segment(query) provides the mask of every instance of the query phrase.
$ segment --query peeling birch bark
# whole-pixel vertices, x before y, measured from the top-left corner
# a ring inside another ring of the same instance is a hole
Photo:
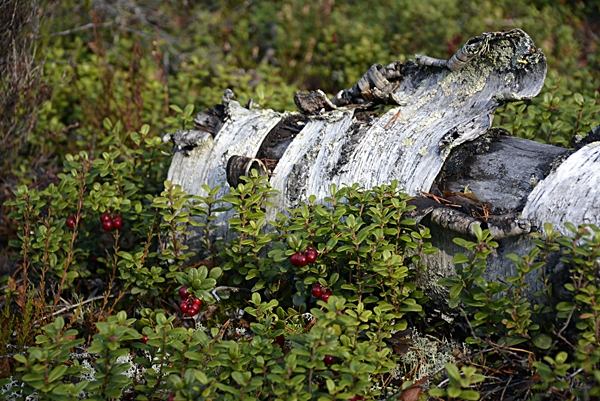
[[[398,180],[403,190],[416,197],[423,192],[459,192],[468,187],[477,197],[477,207],[485,206],[492,216],[481,219],[469,211],[469,205],[439,206],[423,201],[415,213],[420,222],[431,226],[440,254],[428,256],[427,264],[431,273],[429,286],[434,292],[445,293],[433,284],[438,278],[453,274],[452,258],[457,250],[451,239],[458,234],[469,236],[475,223],[488,228],[500,239],[501,246],[488,271],[489,277],[502,277],[510,273],[509,262],[503,257],[508,253],[522,253],[531,245],[524,235],[543,221],[571,217],[574,223],[598,221],[598,189],[588,188],[589,202],[572,203],[577,195],[574,175],[585,167],[590,172],[581,179],[596,183],[600,175],[592,144],[569,156],[567,167],[561,166],[547,178],[552,166],[560,164],[560,158],[568,156],[565,149],[488,132],[495,110],[501,103],[532,98],[541,91],[546,73],[546,58],[525,32],[516,29],[506,32],[486,33],[471,39],[446,63],[419,56],[420,61],[396,62],[386,66],[375,64],[352,88],[339,92],[331,101],[320,91],[296,95],[295,100],[301,112],[279,112],[242,108],[227,91],[223,103],[197,115],[195,130],[178,132],[168,137],[174,144],[174,156],[167,178],[189,193],[204,195],[202,184],[222,187],[219,196],[228,191],[226,166],[232,157],[240,156],[261,161],[271,176],[270,182],[281,194],[274,199],[274,207],[268,211],[270,219],[313,194],[321,201],[328,195],[330,185],[359,184],[368,188]],[[574,205],[590,211],[579,215],[563,213],[561,217],[553,216],[555,194],[543,194],[558,189],[562,192],[564,209]],[[230,215],[223,213],[216,220],[215,238],[229,238],[226,222]],[[193,250],[200,243],[200,231],[191,233],[188,243]],[[379,117],[373,111],[381,103],[395,106]]]
[[[524,217],[530,220],[538,230],[543,230],[543,223],[548,222],[553,224],[557,230],[564,234],[570,233],[564,226],[565,221],[577,224],[599,224],[600,220],[600,142],[594,142],[585,146],[567,158],[553,173],[536,185],[530,194],[526,205],[522,213]]]

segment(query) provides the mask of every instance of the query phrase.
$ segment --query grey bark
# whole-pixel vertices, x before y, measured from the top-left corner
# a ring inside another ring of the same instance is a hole
[[[449,62],[418,55],[419,62],[393,63],[387,66],[375,64],[351,89],[339,92],[331,101],[320,91],[297,95],[295,100],[301,112],[278,112],[244,108],[232,99],[231,90],[224,96],[223,103],[197,115],[195,130],[178,132],[165,138],[174,142],[174,155],[168,178],[191,194],[204,194],[202,184],[221,187],[220,196],[229,190],[227,166],[240,166],[238,158],[234,164],[231,157],[244,157],[263,166],[273,187],[280,191],[269,214],[270,218],[314,194],[321,200],[328,196],[330,185],[359,184],[370,187],[398,180],[405,191],[415,196],[415,218],[431,227],[439,254],[430,256],[427,263],[430,273],[429,282],[424,284],[434,293],[444,294],[432,283],[454,272],[451,260],[457,250],[451,239],[457,234],[469,236],[475,223],[488,228],[499,238],[500,248],[491,262],[488,274],[492,278],[506,276],[512,268],[504,256],[508,253],[524,253],[531,245],[525,235],[553,217],[553,210],[570,210],[574,204],[579,212],[562,213],[556,222],[598,222],[599,199],[597,182],[600,176],[597,158],[599,147],[588,145],[571,155],[564,149],[503,135],[496,130],[489,130],[494,110],[502,103],[535,97],[541,89],[546,75],[546,58],[525,32],[516,29],[508,32],[486,33],[470,39]],[[213,236],[225,238],[230,235],[225,224],[230,215],[225,212],[218,217]],[[449,201],[444,206],[420,194],[444,195],[444,190]],[[381,103],[395,106],[380,116],[373,111]],[[200,231],[190,233],[190,248],[198,247]],[[583,186],[590,201],[576,202]],[[236,184],[236,175],[229,171],[229,182]],[[473,194],[465,197],[465,187]],[[551,192],[559,188],[560,196]]]

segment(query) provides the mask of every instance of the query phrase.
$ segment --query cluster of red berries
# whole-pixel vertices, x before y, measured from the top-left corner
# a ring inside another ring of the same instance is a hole
[[[102,229],[106,231],[113,231],[114,229],[118,229],[122,227],[123,223],[122,217],[118,215],[112,216],[107,213],[105,213],[101,215],[101,219]]]
[[[293,266],[298,267],[306,266],[309,263],[315,262],[318,255],[318,253],[314,248],[309,248],[304,251],[300,253],[295,253],[290,257],[290,261]]]
[[[316,284],[312,289],[311,291],[313,296],[314,296],[325,302],[327,302],[332,293],[330,289],[319,284]]]
[[[179,295],[181,299],[179,306],[181,312],[190,316],[195,316],[199,311],[203,301],[199,299],[193,295],[188,292],[188,286],[182,286],[179,290]]]

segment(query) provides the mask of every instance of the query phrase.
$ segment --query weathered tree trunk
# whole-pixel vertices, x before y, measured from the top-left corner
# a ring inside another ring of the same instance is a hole
[[[393,63],[387,66],[374,65],[351,90],[340,91],[331,101],[320,91],[297,95],[295,100],[301,112],[278,112],[243,108],[232,99],[232,91],[226,91],[222,104],[198,114],[194,131],[180,131],[169,137],[174,143],[174,156],[168,178],[192,194],[204,194],[201,185],[220,186],[222,194],[228,191],[228,182],[235,184],[238,176],[254,166],[271,175],[271,185],[280,192],[271,211],[271,218],[314,193],[321,200],[328,195],[330,184],[359,184],[370,187],[398,180],[405,191],[416,197],[414,217],[431,227],[439,253],[428,257],[429,282],[422,284],[438,294],[433,282],[454,272],[451,260],[457,250],[451,239],[457,235],[471,236],[474,223],[490,229],[499,240],[500,248],[490,264],[489,277],[505,277],[513,267],[504,256],[508,253],[523,253],[531,247],[526,235],[532,230],[539,230],[545,221],[550,221],[563,230],[562,223],[598,223],[600,218],[600,146],[588,145],[573,154],[568,150],[504,135],[500,130],[489,130],[494,110],[502,103],[535,97],[542,87],[546,72],[545,56],[523,31],[517,29],[506,32],[486,33],[470,39],[449,62],[417,55],[417,62]],[[396,105],[379,117],[373,110],[380,104]],[[217,237],[228,237],[227,226],[223,223],[212,233]],[[192,248],[199,240],[200,232],[192,232],[189,241]],[[224,213],[217,222],[224,223],[230,216]]]

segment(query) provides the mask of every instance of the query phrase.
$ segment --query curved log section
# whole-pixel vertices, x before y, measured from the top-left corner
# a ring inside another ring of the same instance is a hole
[[[200,114],[196,119],[197,127],[204,135],[191,131],[174,135],[175,153],[168,177],[192,193],[202,193],[200,185],[227,187],[225,170],[230,156],[258,157],[276,159],[271,184],[282,193],[275,201],[275,210],[285,210],[311,194],[324,199],[332,182],[338,185],[356,183],[369,187],[397,179],[408,193],[416,195],[423,191],[429,191],[452,148],[483,135],[490,126],[493,111],[504,101],[532,98],[541,90],[546,72],[545,56],[523,31],[517,29],[506,32],[486,33],[468,41],[465,47],[477,43],[477,49],[468,62],[456,71],[442,67],[396,62],[386,66],[375,65],[349,91],[342,91],[331,103],[320,91],[297,96],[296,101],[305,113],[278,113],[268,110],[245,109],[231,99],[233,94],[228,90],[223,99],[223,104]],[[381,103],[401,105],[378,117],[365,115],[365,111]],[[190,150],[186,135],[197,139],[198,146]],[[281,123],[294,128],[292,132],[281,129]],[[341,98],[361,105],[344,105]]]

